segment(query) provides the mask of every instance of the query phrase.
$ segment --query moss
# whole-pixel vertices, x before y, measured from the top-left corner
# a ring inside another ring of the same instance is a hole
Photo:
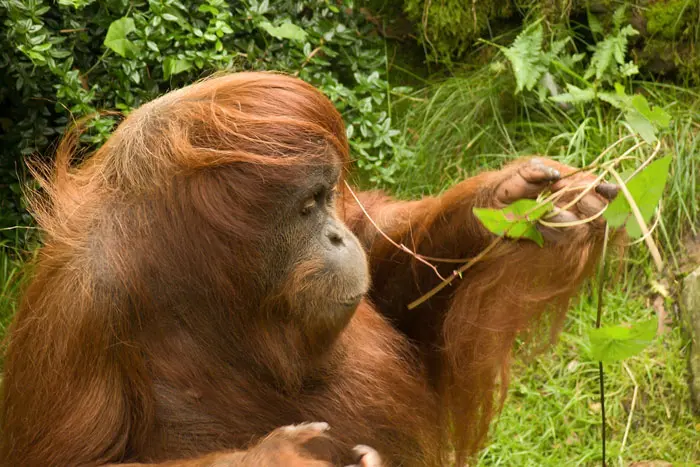
[[[651,3],[643,14],[646,20],[646,25],[648,34],[661,37],[668,40],[673,40],[692,36],[692,25],[693,21],[698,19],[698,9],[700,6],[700,0],[662,0]]]
[[[429,60],[449,64],[457,60],[474,60],[474,43],[480,38],[495,37],[502,33],[510,33],[522,23],[542,18],[552,31],[570,24],[587,24],[587,14],[593,12],[607,31],[612,25],[613,12],[622,4],[618,0],[359,0],[384,21],[396,22],[399,17],[408,27],[391,27],[399,32],[405,43],[416,38],[427,53]],[[631,0],[626,3],[628,20],[641,34],[629,45],[643,72],[689,84],[700,84],[700,0]],[[591,41],[593,37],[583,37],[582,41]]]
[[[516,12],[513,3],[507,0],[405,0],[404,9],[410,20],[414,23],[419,34],[419,39],[425,46],[432,58],[446,59],[463,56],[473,42],[480,37],[487,35],[492,22],[509,18]]]

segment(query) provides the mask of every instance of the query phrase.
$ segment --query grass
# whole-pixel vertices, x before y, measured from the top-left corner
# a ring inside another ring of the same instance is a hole
[[[439,192],[466,177],[524,155],[542,154],[576,167],[584,166],[620,137],[630,133],[618,111],[602,106],[564,110],[554,104],[521,95],[514,96],[512,79],[506,74],[494,73],[488,66],[433,82],[408,97],[394,99],[402,128],[403,146],[394,158],[396,183],[386,188],[401,197],[412,198]],[[555,346],[532,361],[516,362],[505,408],[492,430],[491,443],[479,458],[479,466],[601,465],[601,454],[598,367],[587,355],[585,336],[595,323],[595,296],[590,284],[569,316],[563,333]],[[690,348],[676,317],[669,331],[641,354],[620,363],[605,364],[608,465],[627,465],[633,461],[664,460],[679,465],[700,464],[700,418],[692,415],[688,385],[687,354]],[[663,201],[661,222],[654,235],[670,271],[671,281],[684,270],[684,244],[690,236],[697,237],[700,215],[700,92],[653,82],[632,82],[635,92],[643,92],[652,104],[664,107],[673,117],[671,126],[662,135],[662,154],[675,156]],[[641,245],[625,250],[620,275],[606,285],[603,325],[635,322],[655,316],[648,300],[651,280],[656,278],[646,249]],[[636,168],[651,152],[650,146],[635,152],[625,169]],[[636,142],[630,141],[608,155],[614,159]],[[635,409],[630,412],[636,379],[638,387]],[[624,448],[622,444],[631,412],[631,419]]]
[[[517,363],[504,410],[492,431],[491,443],[479,458],[479,466],[496,466],[600,465],[601,455],[599,389],[597,364],[587,357],[585,334],[594,326],[596,312],[592,289],[584,291],[577,306],[570,312],[565,329],[555,347],[528,363]],[[608,433],[608,460],[611,465],[628,465],[631,461],[662,460],[682,464],[700,460],[700,421],[691,414],[689,390],[687,384],[687,360],[688,342],[675,324],[668,333],[656,339],[655,343],[641,354],[620,363],[606,364],[606,409]],[[617,285],[606,293],[603,323],[629,323],[653,317],[653,313],[633,283],[626,286]],[[627,367],[639,386],[626,444],[622,451],[622,443],[630,411],[635,384],[625,368]]]
[[[513,97],[513,81],[506,75],[496,73],[486,66],[474,72],[442,80],[416,92],[414,96],[399,98],[395,101],[401,116],[403,146],[394,159],[396,184],[387,188],[400,196],[415,197],[439,191],[468,176],[488,168],[499,167],[505,162],[519,156],[537,154],[549,156],[569,165],[580,167],[590,162],[610,144],[629,132],[617,110],[592,106],[579,110],[566,111],[550,102],[538,103],[536,98],[521,95]],[[700,173],[700,95],[692,90],[649,82],[637,82],[634,87],[647,95],[654,104],[662,106],[673,115],[672,126],[661,135],[663,144],[660,155],[671,154],[675,156],[663,207],[664,216],[659,239],[670,261],[677,263],[681,244],[687,235],[698,235],[697,223],[700,201],[697,195]],[[635,160],[629,161],[623,168],[635,168],[648,156],[652,147],[646,146],[632,154]],[[607,160],[617,157],[636,142],[632,139],[607,155]]]

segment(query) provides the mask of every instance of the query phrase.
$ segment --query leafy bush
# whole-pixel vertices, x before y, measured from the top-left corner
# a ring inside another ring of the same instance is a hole
[[[387,94],[389,87],[383,73],[386,68],[384,44],[351,1],[309,0],[302,2],[291,0],[248,0],[241,2],[218,0],[199,0],[188,2],[172,0],[0,0],[0,21],[4,25],[0,40],[0,122],[4,131],[0,141],[0,227],[25,224],[17,180],[22,174],[20,156],[46,152],[71,120],[104,109],[129,110],[173,88],[181,86],[216,70],[277,70],[294,74],[318,87],[332,99],[346,120],[353,150],[361,170],[374,181],[391,177],[386,167],[395,135],[389,115]],[[115,122],[114,117],[100,117],[91,121],[84,141],[97,146],[108,136]]]

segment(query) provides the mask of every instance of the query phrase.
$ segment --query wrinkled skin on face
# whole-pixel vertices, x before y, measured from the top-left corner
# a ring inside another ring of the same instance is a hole
[[[268,246],[276,250],[269,255],[273,259],[270,268],[283,270],[278,283],[273,285],[296,319],[302,320],[312,329],[318,327],[338,333],[346,325],[369,286],[369,275],[365,253],[357,238],[339,218],[337,202],[340,167],[332,165],[307,167],[300,184],[295,184],[293,190],[287,189],[286,201],[282,207],[277,206],[277,217],[273,216],[271,230],[275,233]]]

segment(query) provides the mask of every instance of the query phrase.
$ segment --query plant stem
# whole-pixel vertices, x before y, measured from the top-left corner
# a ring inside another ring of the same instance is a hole
[[[602,360],[598,362],[599,370],[600,393],[601,413],[601,419],[602,423],[601,427],[602,445],[602,466],[606,467],[606,418],[605,413],[604,390],[604,373]]]
[[[607,245],[609,236],[609,228],[606,223],[603,244],[603,249],[601,257],[601,262],[599,268],[597,298],[597,305],[596,328],[601,328],[603,304],[603,294],[605,282]],[[604,376],[603,361],[598,361],[599,375],[600,396],[601,412],[601,425],[602,447],[602,466],[606,467],[606,426],[605,405]]]

